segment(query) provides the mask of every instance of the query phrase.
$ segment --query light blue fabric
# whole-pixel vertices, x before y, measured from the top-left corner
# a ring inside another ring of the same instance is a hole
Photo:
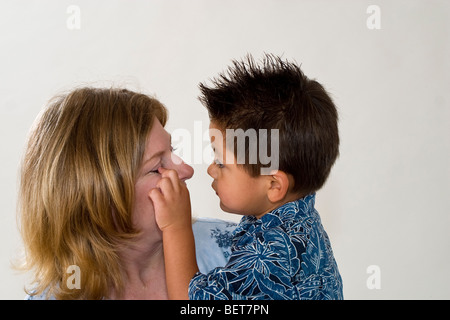
[[[215,219],[202,218],[196,220],[193,224],[193,229],[195,241],[197,264],[201,273],[207,273],[217,267],[224,267],[228,261],[231,254],[232,235],[237,225],[236,223]]]
[[[207,273],[197,273],[191,281],[189,288],[189,299],[207,300],[212,299],[230,300],[241,299],[257,300],[268,299],[284,300],[315,299],[343,299],[342,282],[333,254],[328,236],[323,228],[318,212],[314,209],[315,193],[302,199],[285,204],[257,219],[253,216],[244,216],[233,234],[232,251],[229,261],[225,267],[219,267]]]
[[[193,229],[196,247],[196,254],[198,265],[200,271],[206,273],[215,268],[225,266],[231,254],[231,244],[232,234],[237,225],[236,223],[216,219],[202,218],[197,218],[193,224]],[[27,295],[24,299],[31,300],[46,300],[45,291],[43,294],[31,296]],[[54,297],[49,297],[50,300],[54,300]]]

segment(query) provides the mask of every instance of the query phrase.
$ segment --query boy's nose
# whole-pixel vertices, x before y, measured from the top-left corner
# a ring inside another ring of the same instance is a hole
[[[211,164],[210,164],[207,170],[207,173],[214,179],[216,179],[216,176],[214,168],[214,163],[213,163]]]

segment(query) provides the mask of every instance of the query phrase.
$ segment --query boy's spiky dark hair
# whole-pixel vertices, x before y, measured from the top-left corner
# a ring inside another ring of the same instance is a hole
[[[199,85],[201,93],[200,100],[208,110],[210,120],[216,123],[221,129],[256,129],[279,129],[279,169],[293,176],[295,181],[294,190],[306,194],[316,191],[323,186],[339,153],[338,113],[332,100],[322,85],[316,81],[306,77],[298,65],[271,54],[265,54],[259,65],[251,55],[247,55],[242,61],[232,60],[232,66],[213,80],[211,88],[202,83]],[[253,176],[258,175],[262,166],[259,162],[255,164],[243,164],[244,169]]]

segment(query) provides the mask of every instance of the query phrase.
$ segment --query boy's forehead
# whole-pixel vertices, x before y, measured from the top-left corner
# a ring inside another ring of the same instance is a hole
[[[219,126],[213,121],[211,121],[209,127],[209,136],[212,144],[217,146],[218,144],[222,145],[224,141],[224,136],[222,128]]]
[[[226,144],[225,143],[223,135],[220,132],[213,130],[210,129],[210,138],[211,146],[214,150],[214,152],[218,154],[223,154],[221,153],[225,152],[224,148]]]
[[[211,121],[209,128],[209,134],[211,143],[211,147],[213,148],[215,155],[218,159],[224,162],[224,155],[228,153],[228,151],[226,148],[226,138],[222,129],[216,123],[212,122]],[[228,157],[230,156],[229,154]]]

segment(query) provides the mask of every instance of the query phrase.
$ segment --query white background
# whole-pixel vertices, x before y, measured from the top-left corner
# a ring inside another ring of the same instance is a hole
[[[193,133],[196,120],[206,131],[209,117],[198,99],[198,84],[216,75],[230,64],[231,59],[238,59],[250,53],[259,59],[265,51],[299,62],[306,74],[322,83],[331,94],[340,111],[341,154],[326,185],[317,195],[316,203],[324,225],[329,235],[344,282],[344,297],[350,299],[450,299],[450,171],[449,167],[450,151],[450,2],[445,0],[383,0],[276,1],[248,0],[72,1],[58,0],[36,1],[2,0],[0,4],[0,182],[0,299],[23,299],[26,276],[11,269],[10,264],[20,251],[20,238],[17,230],[15,208],[18,181],[17,174],[28,131],[34,119],[51,96],[79,85],[122,86],[154,95],[171,111],[167,131],[183,128]],[[206,173],[207,163],[194,164],[195,174],[189,183],[194,214],[237,221],[239,217],[221,212],[215,195],[210,188],[211,179]],[[366,9],[373,4],[380,8],[380,29],[369,29],[372,13]],[[66,12],[71,4],[80,8],[80,28],[70,29],[74,22],[72,11]],[[381,288],[372,290],[366,283],[377,275]],[[369,274],[370,266],[378,266],[380,274]]]

